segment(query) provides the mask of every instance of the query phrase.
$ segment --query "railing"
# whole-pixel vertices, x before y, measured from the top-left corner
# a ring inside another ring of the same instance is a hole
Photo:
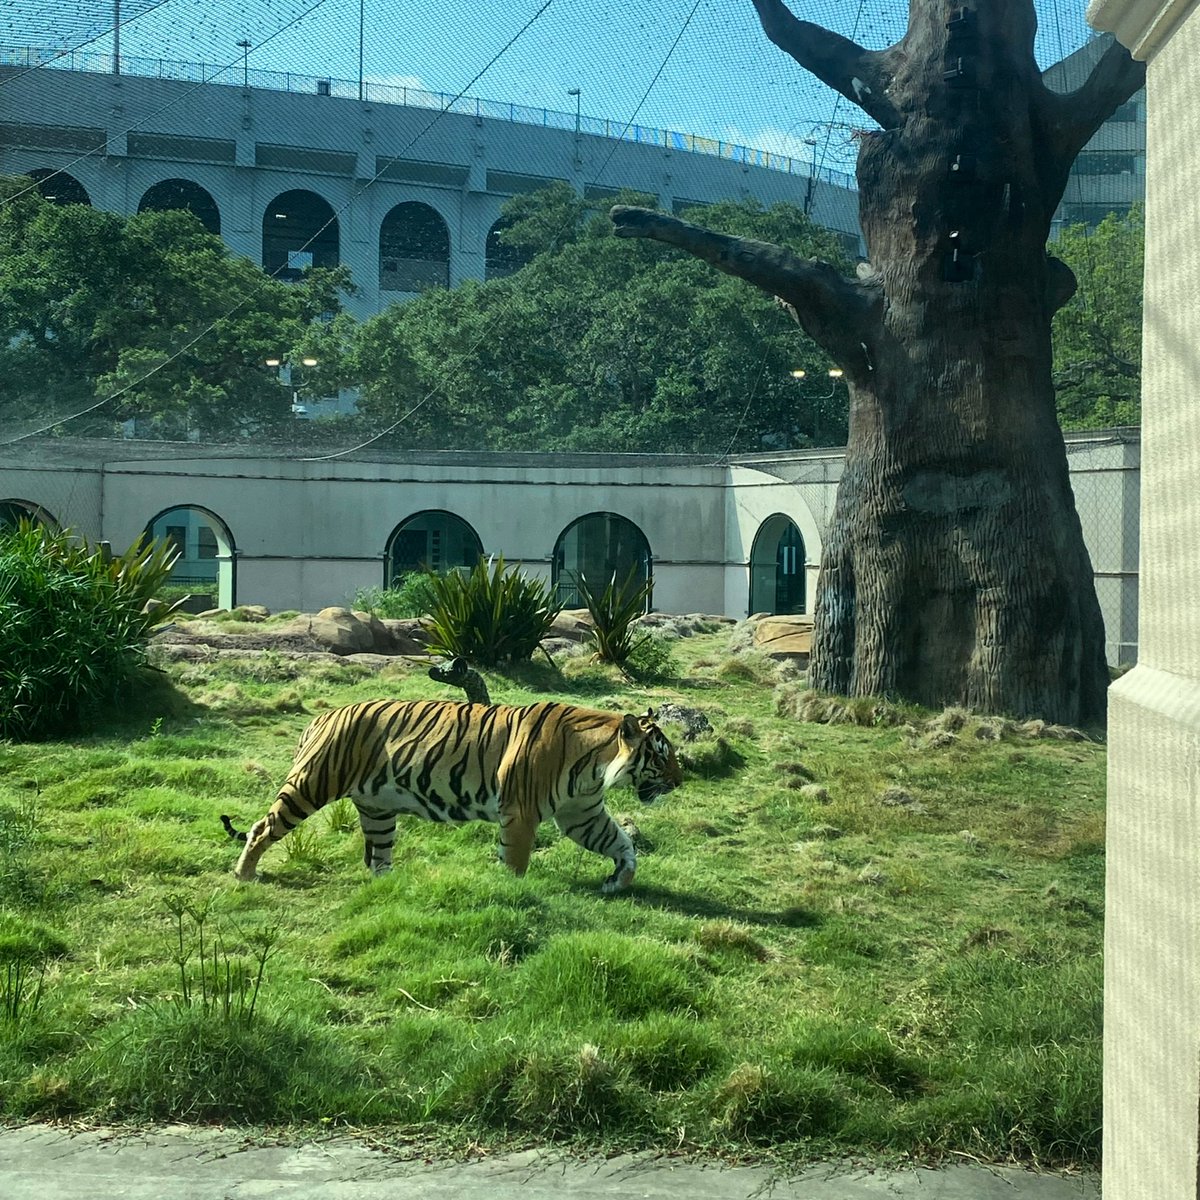
[[[364,101],[436,110],[487,119],[569,130],[579,129],[581,133],[719,158],[809,178],[817,178],[843,188],[857,190],[853,175],[816,165],[807,160],[698,135],[662,129],[562,111],[365,81],[361,87]],[[241,64],[221,66],[121,55],[120,68],[125,75],[332,96],[347,99],[359,99],[359,81],[285,72],[247,69]],[[93,51],[66,51],[0,47],[0,67],[38,68],[113,74],[113,56]]]

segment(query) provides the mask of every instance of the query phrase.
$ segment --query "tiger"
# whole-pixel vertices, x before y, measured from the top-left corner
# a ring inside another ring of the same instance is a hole
[[[233,873],[238,882],[255,882],[262,853],[327,803],[348,796],[355,804],[364,838],[364,865],[376,877],[391,870],[397,814],[409,813],[439,822],[491,821],[500,824],[499,858],[517,876],[526,873],[539,823],[551,817],[564,835],[580,846],[613,860],[614,869],[600,887],[605,894],[629,888],[636,874],[636,854],[629,836],[605,809],[606,792],[627,783],[646,804],[679,786],[683,776],[671,743],[658,726],[653,709],[639,717],[546,701],[520,707],[451,701],[374,700],[342,706],[317,716],[301,734],[290,771],[269,811],[246,832],[239,832],[225,814],[220,818],[229,836],[245,843]]]

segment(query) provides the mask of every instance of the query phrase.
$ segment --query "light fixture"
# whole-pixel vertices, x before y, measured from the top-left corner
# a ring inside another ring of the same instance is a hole
[[[792,378],[799,380],[806,377],[806,371],[802,369],[795,369],[790,372]]]
[[[829,369],[828,374],[831,379],[838,379],[842,378],[844,373],[843,369],[837,367]]]
[[[265,365],[272,368],[278,368],[281,364],[281,359],[277,357],[270,357],[265,360]]]
[[[318,364],[318,360],[314,357],[305,357],[301,359],[302,365],[309,368],[314,367]]]

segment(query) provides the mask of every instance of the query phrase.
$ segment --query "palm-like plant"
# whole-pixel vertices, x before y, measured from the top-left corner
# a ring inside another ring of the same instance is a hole
[[[582,574],[574,576],[575,586],[589,613],[592,623],[591,635],[598,660],[624,667],[630,656],[650,635],[638,632],[635,625],[636,619],[645,613],[653,586],[650,577],[640,581],[636,565],[619,584],[615,570],[602,591],[596,590]]]
[[[476,665],[493,666],[502,662],[523,661],[530,658],[562,609],[553,600],[549,587],[541,580],[524,577],[517,568],[506,571],[503,557],[481,561],[468,573],[456,571],[441,575],[431,573],[427,576],[435,598],[434,610],[425,620],[432,637],[429,649],[450,657],[464,657]]]

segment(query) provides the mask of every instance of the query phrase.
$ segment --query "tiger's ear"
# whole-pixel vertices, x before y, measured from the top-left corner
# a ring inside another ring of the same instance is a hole
[[[630,714],[625,714],[622,719],[620,727],[620,734],[626,741],[633,742],[640,740],[644,735],[638,718]]]

